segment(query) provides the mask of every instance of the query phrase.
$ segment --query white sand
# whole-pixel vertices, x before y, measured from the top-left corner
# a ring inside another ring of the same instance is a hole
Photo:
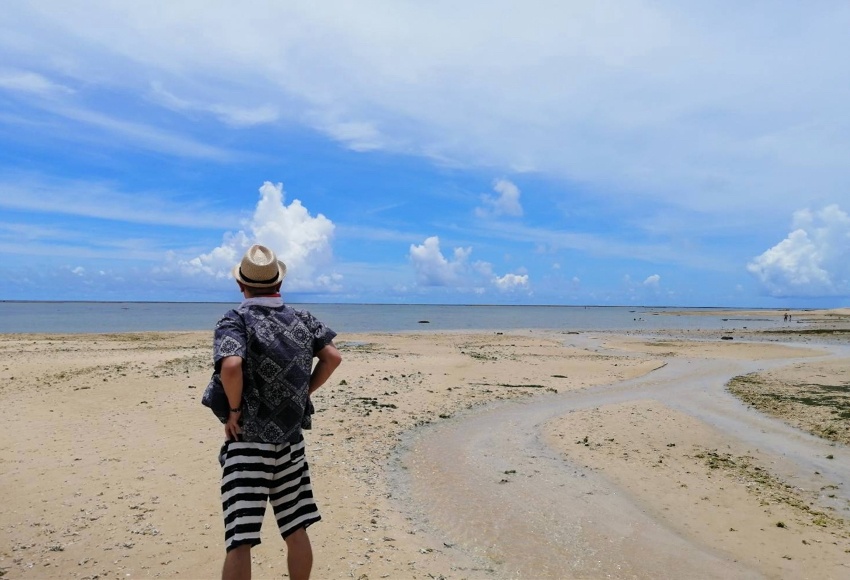
[[[0,446],[0,489],[6,499],[0,507],[0,571],[12,578],[217,577],[223,556],[223,535],[218,494],[218,452],[223,429],[198,401],[210,374],[211,332],[110,335],[0,335],[0,402],[11,418]],[[402,505],[405,494],[389,467],[402,434],[418,425],[455,423],[487,401],[523,400],[591,389],[648,373],[675,358],[701,356],[724,366],[734,361],[772,360],[780,365],[790,347],[719,343],[692,345],[677,340],[654,345],[620,336],[610,351],[590,344],[586,336],[528,332],[508,334],[376,334],[338,337],[346,360],[335,376],[316,395],[314,429],[306,434],[315,491],[324,520],[309,529],[316,556],[314,578],[462,578],[507,577],[513,574],[487,557],[487,550],[436,526],[427,506]],[[789,499],[773,500],[770,483],[750,482],[734,468],[710,469],[700,454],[713,449],[771,472],[771,459],[694,416],[658,404],[628,401],[575,412],[553,421],[544,433],[553,451],[624,493],[631,505],[688,543],[726,562],[738,561],[755,572],[772,576],[842,577],[850,560],[846,506],[826,513],[831,519],[821,526]],[[264,544],[254,550],[255,578],[280,577],[286,572],[283,549],[269,514],[264,527]],[[848,460],[846,447],[835,447],[836,462]],[[806,490],[797,495],[808,503],[814,490]],[[575,445],[586,434],[592,445]]]

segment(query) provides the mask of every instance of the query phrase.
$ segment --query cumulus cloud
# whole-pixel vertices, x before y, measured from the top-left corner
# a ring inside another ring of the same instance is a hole
[[[446,258],[441,251],[439,237],[434,236],[427,238],[422,245],[411,245],[409,257],[416,273],[417,282],[423,286],[440,286],[471,290],[478,294],[484,294],[487,284],[501,291],[529,289],[529,275],[509,273],[501,277],[494,273],[491,263],[484,261],[469,262],[469,257],[472,251],[471,247],[464,248],[460,247],[455,248],[451,259]]]
[[[529,286],[529,277],[527,274],[523,275],[509,274],[499,277],[495,277],[493,280],[494,285],[500,290],[505,291],[520,289],[527,289]]]
[[[785,239],[752,260],[747,266],[748,271],[756,277],[766,291],[772,296],[850,296],[850,216],[837,205],[830,205],[816,212],[806,209],[796,212],[793,217],[792,230]]]
[[[476,215],[483,218],[504,215],[518,217],[523,215],[523,209],[519,201],[520,195],[520,190],[515,184],[506,179],[498,179],[494,181],[493,188],[498,195],[497,196],[485,195],[480,196],[484,206],[477,207],[475,211]]]
[[[438,236],[428,237],[421,245],[411,245],[409,256],[415,270],[418,282],[425,286],[449,286],[462,284],[462,275],[468,268],[467,259],[471,252],[471,248],[455,248],[453,257],[450,261],[442,253]]]
[[[656,288],[659,286],[661,277],[657,273],[649,276],[644,280],[643,285],[647,287]]]
[[[260,199],[251,218],[244,223],[244,229],[225,234],[222,244],[207,253],[181,263],[182,270],[191,274],[201,274],[221,279],[230,277],[232,268],[241,258],[247,248],[255,242],[271,247],[287,265],[288,272],[284,287],[290,290],[332,290],[340,287],[341,276],[325,271],[332,259],[332,243],[335,225],[322,214],[313,217],[297,198],[286,206],[282,183],[265,182],[259,190]]]

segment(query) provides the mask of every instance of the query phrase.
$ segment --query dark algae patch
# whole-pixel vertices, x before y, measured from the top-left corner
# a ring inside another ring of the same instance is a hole
[[[850,328],[812,328],[808,329],[775,329],[764,331],[759,331],[760,334],[793,335],[843,335],[845,336],[850,335]]]
[[[731,474],[740,481],[748,483],[747,490],[758,497],[761,505],[784,504],[795,508],[800,525],[812,525],[828,529],[838,537],[848,538],[847,522],[830,508],[823,510],[813,507],[812,503],[805,498],[800,490],[784,482],[772,474],[764,467],[758,464],[753,457],[746,455],[735,455],[717,450],[696,447],[693,457],[704,462],[710,471],[717,470]],[[776,526],[782,528],[789,527],[783,522],[777,522]]]
[[[762,412],[779,418],[808,432],[825,439],[850,445],[850,381],[840,381],[835,384],[827,384],[815,382],[786,381],[757,373],[735,377],[727,383],[728,390],[743,401]]]

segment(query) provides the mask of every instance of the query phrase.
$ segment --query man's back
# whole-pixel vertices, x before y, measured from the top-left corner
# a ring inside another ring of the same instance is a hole
[[[215,331],[214,356],[217,373],[222,359],[231,355],[243,358],[243,379],[242,440],[281,443],[292,441],[298,436],[307,405],[313,357],[333,340],[335,334],[309,313],[284,305],[279,298],[250,298],[237,309],[229,311],[218,323]]]

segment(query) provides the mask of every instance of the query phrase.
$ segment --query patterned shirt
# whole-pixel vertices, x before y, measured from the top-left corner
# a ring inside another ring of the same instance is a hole
[[[308,390],[314,356],[332,341],[337,334],[306,311],[297,310],[285,305],[270,306],[261,299],[249,299],[238,308],[227,312],[216,326],[214,337],[214,352],[215,372],[220,374],[222,358],[239,355],[243,360],[242,440],[272,443],[285,443],[293,441],[301,431],[301,425],[308,399]]]

